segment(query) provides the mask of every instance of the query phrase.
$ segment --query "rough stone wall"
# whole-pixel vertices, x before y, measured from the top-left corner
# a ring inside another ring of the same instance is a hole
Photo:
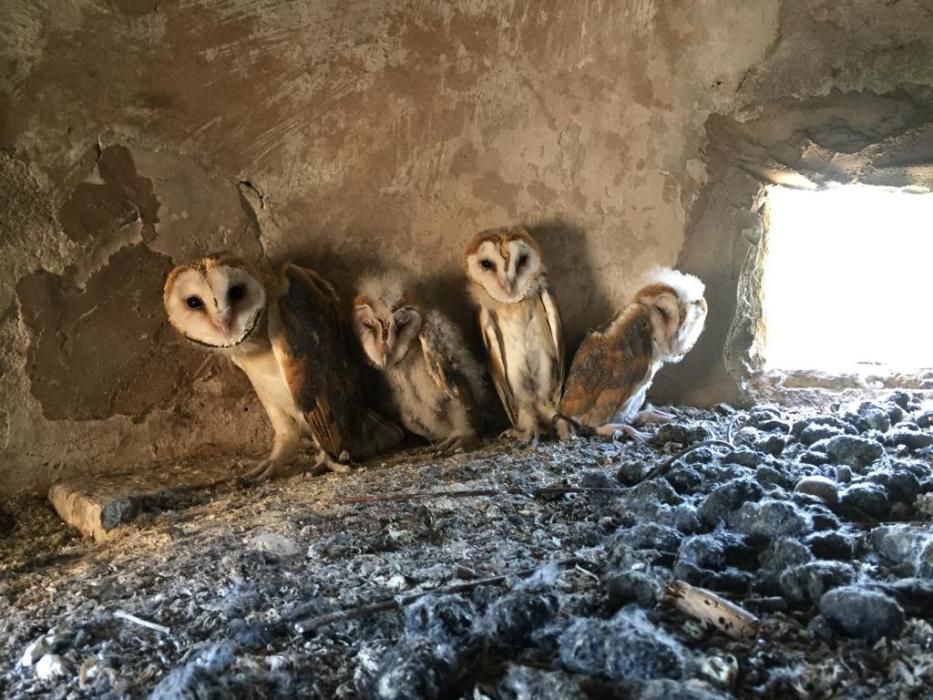
[[[279,0],[5,0],[0,12],[0,493],[40,489],[70,469],[142,468],[201,447],[235,453],[263,451],[270,431],[242,375],[178,341],[163,320],[159,296],[163,275],[178,260],[227,247],[248,256],[297,259],[326,273],[347,293],[358,271],[390,261],[406,265],[424,280],[424,291],[465,324],[458,258],[465,241],[479,229],[516,222],[530,224],[541,238],[572,346],[621,302],[633,276],[652,263],[674,264],[697,223],[720,233],[728,250],[682,258],[685,267],[708,278],[713,300],[725,299],[743,251],[727,221],[705,220],[695,207],[713,202],[706,151],[709,116],[752,121],[765,105],[829,94],[910,88],[911,99],[928,104],[933,72],[933,13],[925,0],[819,0],[568,2],[557,0],[439,2],[342,0],[301,3]],[[731,320],[713,302],[711,328],[695,360],[658,380],[660,395],[710,400],[735,397],[721,366],[722,330]],[[242,182],[260,192],[265,206],[262,226],[241,193]],[[739,197],[732,204],[738,212],[752,204]]]

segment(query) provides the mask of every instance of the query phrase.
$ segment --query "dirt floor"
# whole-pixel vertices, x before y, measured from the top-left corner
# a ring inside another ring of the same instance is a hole
[[[61,523],[44,500],[16,500],[0,511],[0,690],[3,697],[380,698],[913,698],[930,697],[933,680],[933,411],[903,392],[886,401],[843,406],[808,416],[768,407],[748,412],[678,410],[675,422],[655,430],[646,445],[581,439],[526,449],[494,441],[471,453],[437,461],[416,450],[339,475],[302,476],[252,487],[228,486],[190,493],[142,516],[133,532],[103,545],[85,540]],[[736,639],[700,623],[665,599],[665,586],[676,579],[711,589],[761,619],[752,639]],[[407,492],[494,489],[498,495],[454,495],[387,502],[340,504],[339,499]],[[732,442],[702,446],[643,482],[647,471],[681,449],[711,439]],[[505,574],[505,579],[418,598],[409,594]],[[334,620],[320,616],[382,601],[387,603]],[[576,493],[529,493],[546,486],[590,488]]]

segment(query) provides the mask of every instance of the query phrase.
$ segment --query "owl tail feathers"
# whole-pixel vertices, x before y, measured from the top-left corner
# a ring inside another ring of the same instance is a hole
[[[361,416],[359,440],[353,455],[354,459],[363,459],[388,450],[398,444],[403,438],[403,432],[398,426],[371,410],[365,409]]]

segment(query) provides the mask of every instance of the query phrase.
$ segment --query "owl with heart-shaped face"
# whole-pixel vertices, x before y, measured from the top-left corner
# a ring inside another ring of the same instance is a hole
[[[164,303],[170,323],[188,340],[223,354],[247,374],[276,434],[270,455],[249,475],[260,480],[280,474],[298,454],[301,436],[308,435],[319,450],[319,462],[336,471],[345,471],[348,459],[363,458],[397,444],[402,436],[401,429],[364,407],[358,379],[358,369],[351,360],[348,323],[341,316],[339,300],[333,287],[313,271],[290,263],[267,273],[231,254],[221,253],[178,266],[169,274],[164,287]]]

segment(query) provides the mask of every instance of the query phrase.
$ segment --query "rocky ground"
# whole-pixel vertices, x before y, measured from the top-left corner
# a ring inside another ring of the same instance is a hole
[[[494,442],[466,455],[437,461],[413,452],[339,476],[301,477],[248,488],[233,485],[189,495],[144,515],[136,532],[99,546],[73,534],[39,501],[14,501],[0,510],[0,690],[4,697],[250,697],[527,699],[532,698],[929,698],[933,684],[933,410],[903,392],[884,401],[803,414],[767,407],[750,412],[678,410],[676,422],[655,430],[647,445],[581,440],[526,449]],[[733,638],[680,611],[665,595],[666,585],[677,579],[709,589],[761,619],[752,639]],[[340,499],[408,491],[482,490],[497,492],[345,504]],[[675,461],[665,473],[643,480],[648,470],[682,449],[710,439],[732,442],[703,446]],[[530,493],[543,486],[582,487],[590,491]],[[448,591],[419,597],[410,594],[439,587]]]

